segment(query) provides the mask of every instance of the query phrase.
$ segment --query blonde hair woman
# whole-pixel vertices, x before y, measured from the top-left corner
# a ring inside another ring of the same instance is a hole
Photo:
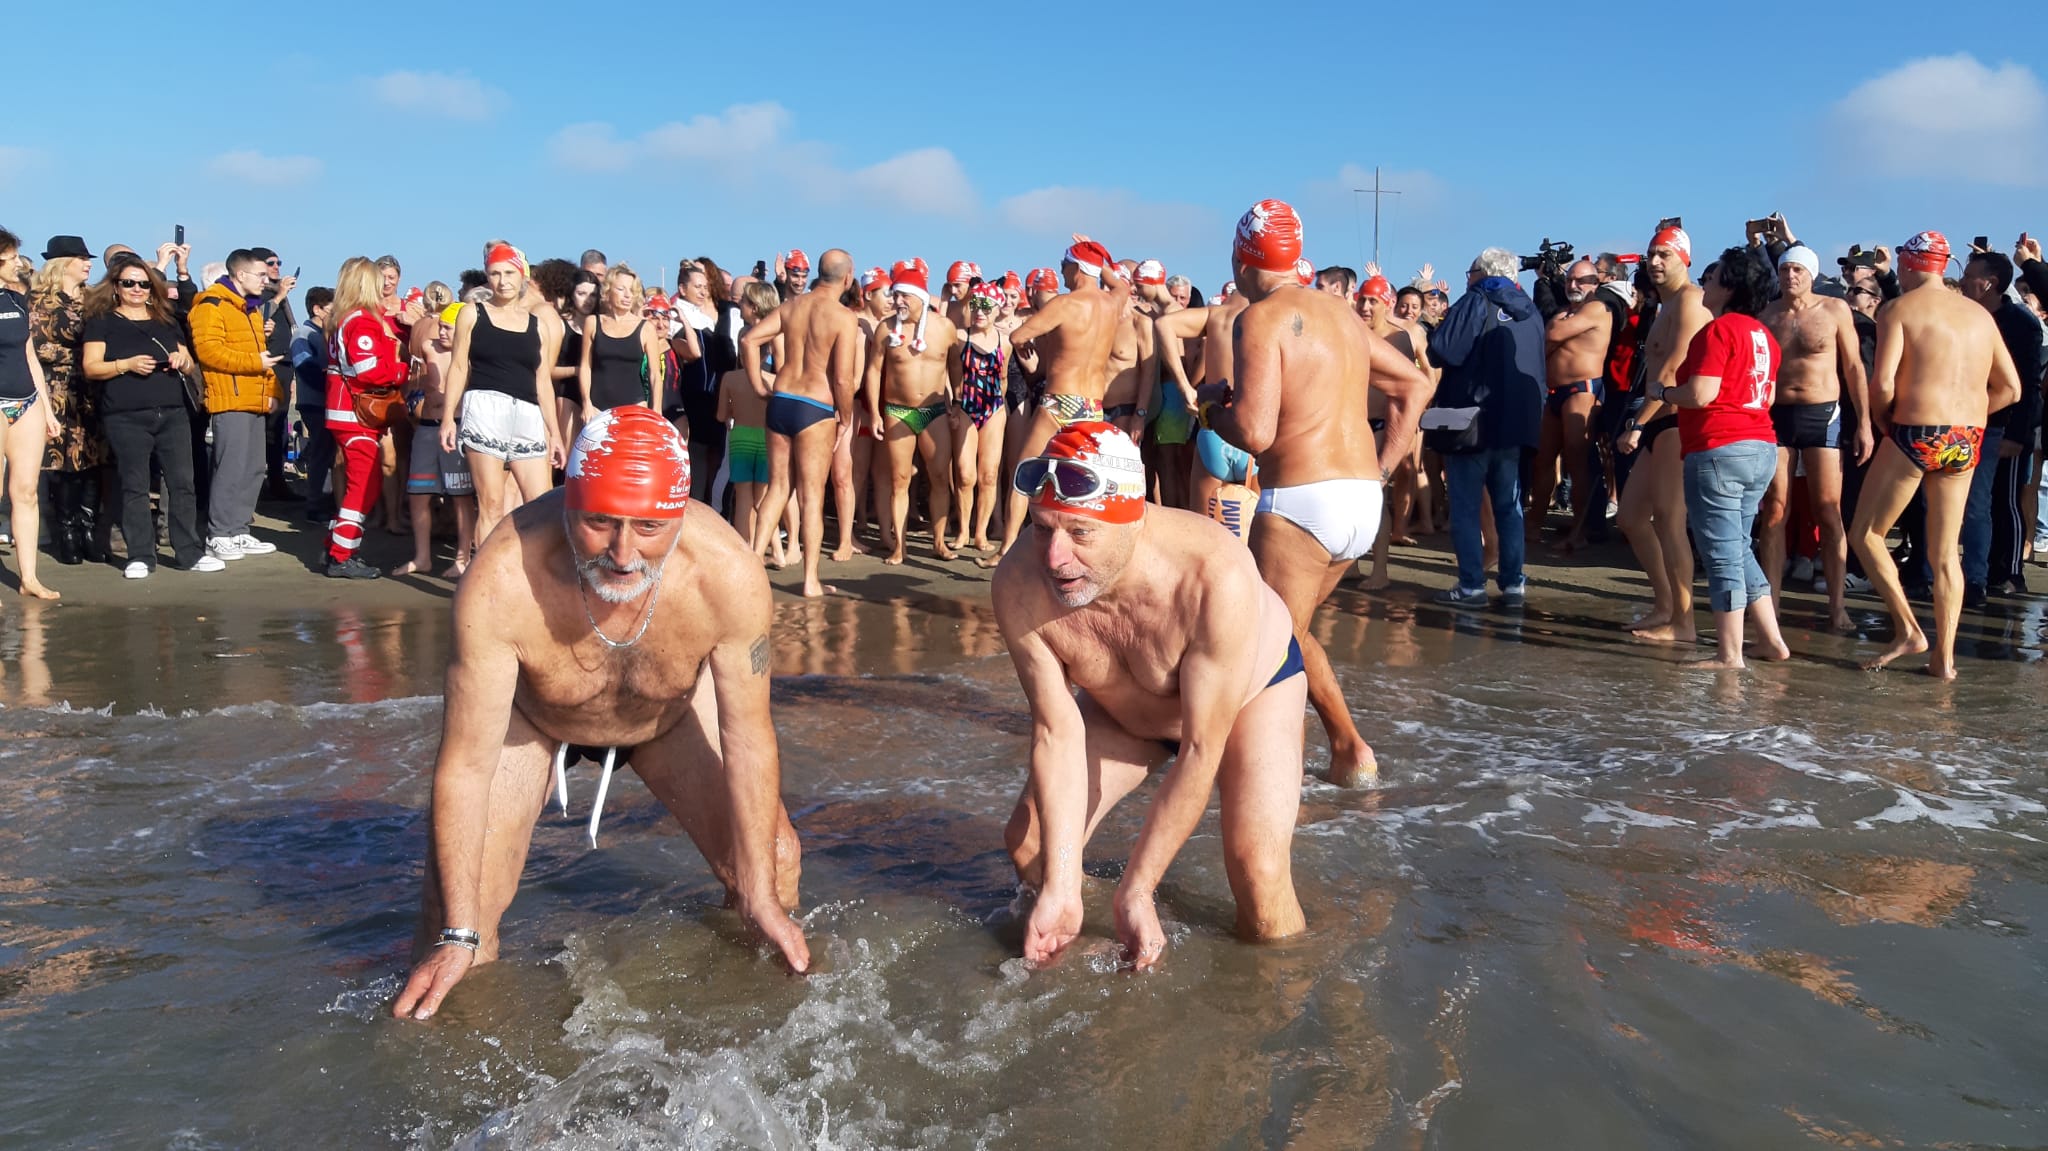
[[[325,574],[332,578],[375,579],[382,574],[358,557],[366,520],[381,492],[380,445],[384,431],[394,420],[403,418],[402,388],[408,379],[409,357],[384,309],[382,275],[377,265],[365,257],[352,257],[344,262],[336,279],[334,305],[328,317],[327,429],[335,439],[336,465],[343,472],[343,482],[336,485],[338,509],[331,526]]]
[[[46,247],[43,267],[36,272],[31,287],[31,328],[50,406],[45,417],[55,421],[60,433],[49,441],[43,464],[50,473],[50,548],[59,563],[74,565],[85,561],[106,562],[111,519],[96,528],[95,519],[101,500],[102,473],[111,456],[98,413],[99,385],[86,379],[80,369],[83,326],[83,288],[91,273],[92,254],[78,236],[54,236]],[[35,547],[32,541],[17,541],[17,547]]]
[[[663,375],[667,336],[660,323],[650,324],[643,316],[643,287],[637,274],[628,266],[620,263],[608,272],[597,311],[584,321],[582,358],[578,373],[583,399],[581,417],[586,422],[605,410],[637,403],[661,411],[664,384]]]

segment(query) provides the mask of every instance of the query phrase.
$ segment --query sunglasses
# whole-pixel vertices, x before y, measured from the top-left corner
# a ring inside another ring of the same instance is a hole
[[[997,305],[992,301],[976,297],[970,300],[968,306],[972,311],[994,311]]]
[[[1585,285],[1598,286],[1601,281],[1597,275],[1593,276],[1585,276],[1572,278],[1569,283],[1575,286],[1580,285]]]
[[[148,290],[151,286],[150,280],[142,279],[124,279],[116,280],[116,284],[120,289],[137,290]]]
[[[1056,501],[1067,504],[1079,504],[1098,499],[1111,487],[1108,477],[1090,465],[1079,460],[1038,457],[1020,462],[1013,479],[1014,490],[1028,498],[1034,497],[1050,483]]]

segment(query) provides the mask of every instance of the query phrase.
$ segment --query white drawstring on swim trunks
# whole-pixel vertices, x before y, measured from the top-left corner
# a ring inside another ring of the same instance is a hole
[[[597,846],[597,836],[609,787],[615,768],[618,748],[612,747],[606,749],[594,804],[588,824],[589,846],[594,850]],[[557,798],[563,815],[569,815],[568,790],[566,772],[567,755],[570,745],[564,741],[558,747],[553,763]]]

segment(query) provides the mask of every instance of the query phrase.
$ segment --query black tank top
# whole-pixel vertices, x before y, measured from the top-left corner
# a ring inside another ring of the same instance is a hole
[[[23,399],[34,395],[33,379],[30,373],[27,344],[30,336],[30,304],[21,294],[11,289],[0,289],[0,399]]]
[[[642,340],[644,321],[624,337],[612,337],[606,334],[601,318],[594,328],[591,346],[591,404],[602,411],[643,402],[647,394],[642,380],[641,365],[645,356]]]
[[[529,313],[525,331],[509,331],[492,324],[487,306],[479,305],[469,345],[469,373],[465,386],[468,390],[494,391],[531,403],[537,403],[536,378],[541,359],[541,346],[537,320]]]

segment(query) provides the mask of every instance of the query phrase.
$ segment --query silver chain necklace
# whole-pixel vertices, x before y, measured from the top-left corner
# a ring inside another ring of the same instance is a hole
[[[653,585],[648,592],[648,599],[638,627],[631,637],[622,641],[613,639],[605,634],[597,623],[589,609],[585,581],[579,576],[577,580],[579,591],[579,601],[594,635],[610,649],[617,650],[632,647],[640,640],[649,626],[662,584],[662,571],[658,568],[652,578]]]

